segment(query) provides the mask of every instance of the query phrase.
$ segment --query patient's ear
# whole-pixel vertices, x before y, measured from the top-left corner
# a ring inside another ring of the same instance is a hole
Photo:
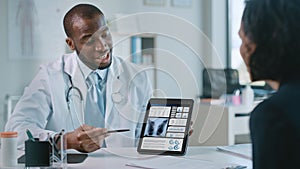
[[[252,55],[256,49],[256,44],[249,39],[250,38],[246,38],[246,51],[248,55]]]
[[[66,42],[68,46],[69,46],[71,50],[75,50],[75,46],[74,42],[71,38],[67,37],[69,38],[66,38]]]
[[[241,52],[242,56],[243,59],[245,63],[249,70],[249,68],[250,58],[255,51],[256,49],[256,44],[249,39],[249,38],[245,36],[244,41],[244,47]]]

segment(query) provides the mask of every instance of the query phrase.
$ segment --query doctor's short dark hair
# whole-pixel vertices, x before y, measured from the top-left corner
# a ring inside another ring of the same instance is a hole
[[[102,11],[98,8],[97,7],[90,4],[78,4],[70,9],[65,15],[63,21],[64,28],[65,32],[68,37],[72,37],[72,25],[73,27],[74,19],[73,21],[74,16],[78,16],[81,18],[87,19],[91,19],[96,16],[99,15],[104,15]]]
[[[281,81],[287,78],[297,77],[300,76],[300,4],[300,0],[246,0],[244,12],[242,18],[243,29],[247,37],[256,44],[256,49],[250,58],[250,66],[252,79],[253,81],[260,80],[270,80]]]

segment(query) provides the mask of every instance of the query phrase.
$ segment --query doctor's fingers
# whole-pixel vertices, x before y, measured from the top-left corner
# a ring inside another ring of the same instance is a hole
[[[93,128],[93,129],[85,131],[80,131],[82,132],[78,133],[78,140],[82,140],[94,138],[100,137],[98,138],[105,138],[107,136],[106,132],[107,134],[107,129],[105,128]]]
[[[83,140],[83,142],[85,142],[89,144],[92,144],[93,143],[99,146],[100,148],[102,144],[106,136],[107,135],[100,135],[102,136],[98,136],[92,137],[88,139]]]
[[[190,137],[192,135],[194,130],[193,127],[193,121],[190,121],[189,135]]]
[[[105,133],[98,135],[99,134],[94,135],[90,134],[84,135],[83,136],[78,138],[79,141],[90,141],[95,143],[98,144],[105,139],[106,136],[107,138],[108,134],[107,135],[105,131]]]
[[[102,136],[98,136],[89,138],[82,140],[79,141],[79,145],[80,149],[84,149],[82,150],[89,152],[94,151],[100,148],[101,148],[101,147],[106,136],[107,135],[100,135]]]
[[[79,142],[79,146],[78,150],[82,152],[92,152],[97,150],[100,149],[100,145],[102,145],[103,141],[102,141],[98,143],[94,142],[90,140],[85,140],[81,142]]]
[[[84,124],[78,128],[77,129],[77,130],[82,131],[87,131],[95,128],[95,127]]]

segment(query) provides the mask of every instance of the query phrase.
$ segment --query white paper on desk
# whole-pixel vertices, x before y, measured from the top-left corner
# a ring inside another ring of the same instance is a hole
[[[136,149],[133,149],[129,147],[127,148],[107,148],[101,149],[102,151],[106,153],[111,154],[124,158],[140,159],[144,159],[151,158],[156,156],[158,155],[153,155],[139,154]]]
[[[198,159],[190,159],[182,157],[164,156],[156,156],[156,157],[149,159],[137,160],[131,161],[125,164],[126,166],[135,167],[133,168],[153,169],[167,169],[165,168],[180,169],[186,168],[188,167],[190,169],[197,169],[201,168],[210,169],[220,169],[220,167],[209,161],[202,160]]]
[[[219,146],[218,145],[217,150],[231,154],[237,156],[242,157],[247,159],[252,160],[252,144],[235,144],[237,145],[223,146]]]

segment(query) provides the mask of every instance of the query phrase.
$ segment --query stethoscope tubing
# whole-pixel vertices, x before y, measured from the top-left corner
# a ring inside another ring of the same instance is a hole
[[[76,91],[79,95],[80,100],[81,104],[82,118],[83,118],[82,122],[80,121],[76,107],[74,102],[72,103],[74,108],[75,113],[78,121],[81,125],[84,123],[84,101],[83,96],[81,91],[78,87],[74,86],[72,79],[72,77],[67,73],[65,72],[63,73],[67,75],[68,78],[67,78],[70,84],[70,85],[67,90],[65,99],[67,104],[69,115],[70,113],[70,115],[72,119],[71,105],[72,100],[71,97],[71,93],[72,91]],[[119,88],[118,90],[112,93],[111,98],[113,102],[114,103],[118,104],[121,103],[124,98],[124,96],[120,93]],[[62,70],[64,71],[65,65],[64,58],[63,61]],[[75,129],[74,121],[75,120],[71,119],[72,121],[73,128]],[[118,78],[116,79],[120,80],[118,75]],[[66,80],[66,84],[68,84],[67,82]]]

